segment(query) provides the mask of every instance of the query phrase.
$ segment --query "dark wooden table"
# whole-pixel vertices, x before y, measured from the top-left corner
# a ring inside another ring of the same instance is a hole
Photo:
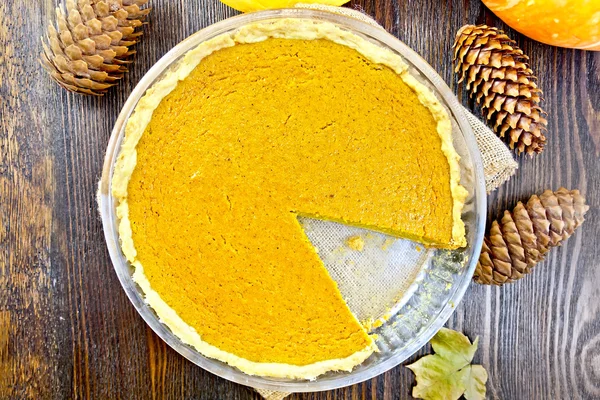
[[[120,108],[136,83],[155,61],[190,33],[236,13],[216,0],[152,0],[153,10],[132,69],[120,86],[103,98],[88,98],[66,93],[51,82],[36,60],[40,51],[40,39],[56,0],[34,1],[1,0],[0,9],[0,399],[131,398],[259,399],[255,392],[207,373],[174,352],[146,326],[122,291],[108,256],[95,203],[95,192],[109,135]],[[447,325],[473,336],[480,335],[480,349],[475,360],[489,370],[488,398],[511,399],[600,399],[600,122],[600,53],[560,49],[534,42],[508,30],[529,56],[545,95],[550,127],[548,146],[543,154],[532,159],[519,159],[520,170],[513,179],[489,196],[489,217],[534,193],[563,186],[582,190],[591,206],[585,225],[561,248],[555,249],[533,274],[520,282],[500,288],[472,285]],[[452,75],[450,50],[456,30],[465,23],[482,23],[507,28],[477,0],[359,0],[351,5],[360,7],[422,55],[472,108]],[[401,365],[363,384],[330,392],[291,396],[297,399],[409,399],[414,375]],[[430,351],[425,347],[412,360]]]

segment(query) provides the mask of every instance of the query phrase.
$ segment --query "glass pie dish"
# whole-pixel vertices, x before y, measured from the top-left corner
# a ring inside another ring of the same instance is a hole
[[[486,202],[483,169],[475,138],[455,96],[430,66],[412,50],[382,29],[353,18],[329,12],[305,9],[283,9],[265,11],[233,17],[210,26],[192,35],[177,45],[154,65],[139,82],[127,100],[117,120],[108,145],[98,195],[99,206],[109,253],[120,282],[135,308],[150,327],[175,350],[197,365],[223,378],[256,388],[288,392],[303,392],[333,389],[357,383],[372,378],[401,363],[422,347],[448,319],[469,285],[479,254],[484,234]],[[312,381],[270,378],[248,375],[222,362],[205,357],[194,348],[184,343],[162,323],[152,308],[145,303],[144,294],[132,279],[133,268],[126,260],[120,248],[116,210],[117,202],[110,191],[115,162],[119,153],[128,119],[146,90],[177,64],[186,53],[200,44],[221,34],[232,32],[251,23],[269,23],[283,18],[297,18],[312,21],[325,21],[399,54],[408,65],[412,75],[433,92],[448,112],[452,123],[454,147],[461,157],[461,183],[469,192],[462,215],[466,228],[467,247],[456,250],[423,249],[412,242],[334,223],[301,218],[301,222],[309,238],[318,249],[327,268],[339,287],[350,308],[361,321],[366,321],[377,338],[378,351],[350,372],[329,372]],[[339,251],[348,235],[359,235],[365,239],[366,249],[361,254]]]

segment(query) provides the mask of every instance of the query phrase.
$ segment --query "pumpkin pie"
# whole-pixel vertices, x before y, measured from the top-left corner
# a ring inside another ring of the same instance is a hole
[[[289,19],[266,23],[256,23],[204,42],[192,50],[145,93],[127,123],[125,136],[114,172],[112,191],[118,202],[119,231],[123,252],[135,268],[134,277],[162,321],[184,342],[193,346],[205,356],[224,361],[251,375],[309,379],[331,370],[351,370],[377,350],[372,338],[351,312],[297,220],[298,214],[368,228],[436,247],[451,249],[466,245],[461,212],[467,192],[459,183],[459,158],[452,145],[450,120],[446,111],[433,94],[413,77],[400,57],[330,23]]]

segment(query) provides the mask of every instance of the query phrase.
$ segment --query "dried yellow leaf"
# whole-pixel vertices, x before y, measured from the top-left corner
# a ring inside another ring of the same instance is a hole
[[[463,394],[467,400],[476,400],[485,399],[487,376],[485,369],[479,365],[470,365],[478,346],[478,337],[472,344],[466,336],[461,333],[443,327],[430,342],[436,354],[423,357],[407,367],[415,373],[417,383],[412,392],[413,397],[428,400],[458,400]]]
[[[310,3],[308,4],[316,3],[324,5],[336,6],[340,6],[348,2],[350,0],[271,0],[222,0],[223,3],[237,10],[244,12],[250,12],[269,9],[290,8],[294,7],[297,3]]]

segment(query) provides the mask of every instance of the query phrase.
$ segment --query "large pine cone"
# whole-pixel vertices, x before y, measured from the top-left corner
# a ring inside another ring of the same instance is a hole
[[[539,196],[535,195],[530,198],[526,205],[519,201],[512,212],[505,211],[500,221],[493,221],[488,235],[484,238],[484,242],[479,260],[475,270],[474,279],[476,283],[501,285],[512,282],[531,272],[532,268],[543,259],[551,247],[558,246],[566,239],[583,223],[585,214],[589,208],[578,190],[569,190],[561,188],[555,192],[548,190]]]
[[[91,95],[102,95],[121,78],[127,70],[127,65],[131,62],[130,57],[134,52],[131,48],[139,39],[142,33],[138,30],[151,8],[142,8],[149,0],[66,0],[66,10],[61,7],[56,8],[56,26],[50,23],[46,40],[42,40],[44,50],[41,56],[41,64],[61,86],[73,92]]]
[[[539,106],[542,93],[535,82],[536,78],[528,64],[528,58],[518,46],[503,31],[484,25],[477,26],[467,25],[458,31],[454,45],[454,61],[456,65],[455,72],[460,74],[459,83],[466,79],[467,88],[481,106],[487,119],[499,136],[507,141],[511,149],[516,148],[519,153],[526,152],[531,155],[542,151],[546,141],[545,133],[547,121],[544,117],[545,113]]]

